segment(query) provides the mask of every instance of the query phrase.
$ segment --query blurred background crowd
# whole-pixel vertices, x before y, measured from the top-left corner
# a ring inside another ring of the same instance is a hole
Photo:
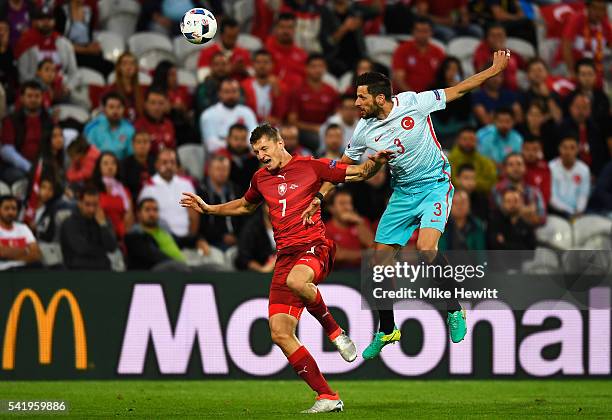
[[[355,76],[367,71],[382,71],[392,79],[395,92],[446,88],[488,66],[494,50],[509,48],[513,55],[506,71],[431,117],[438,137],[449,157],[456,191],[447,228],[440,245],[442,249],[458,250],[605,247],[595,236],[610,237],[612,206],[612,125],[610,121],[610,97],[612,93],[612,8],[607,1],[568,2],[511,0],[431,0],[357,1],[269,0],[208,1],[188,0],[1,0],[0,11],[0,269],[47,268],[118,270],[234,270],[273,271],[276,247],[265,207],[249,218],[201,216],[177,205],[182,191],[195,191],[212,205],[241,197],[259,165],[248,143],[250,130],[264,120],[278,126],[291,154],[340,159],[360,116],[354,106]],[[338,244],[337,268],[359,268],[361,251],[372,244],[375,230],[391,191],[387,172],[383,171],[366,182],[338,188],[324,210],[328,236]],[[181,36],[178,23],[187,9],[204,6],[216,15],[220,25],[215,41],[203,46],[192,46]]]

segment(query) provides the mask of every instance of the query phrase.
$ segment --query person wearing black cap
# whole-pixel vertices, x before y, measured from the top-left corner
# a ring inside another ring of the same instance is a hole
[[[43,7],[34,11],[31,16],[32,22],[32,27],[24,32],[17,43],[15,50],[15,56],[18,66],[20,80],[29,80],[34,78],[39,60],[46,58],[50,58],[61,70],[61,74],[68,82],[76,80],[75,76],[77,69],[77,64],[74,49],[70,41],[55,30],[55,20],[53,14],[52,9],[48,7]]]

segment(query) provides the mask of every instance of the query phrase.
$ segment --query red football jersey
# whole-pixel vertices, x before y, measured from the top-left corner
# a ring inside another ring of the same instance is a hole
[[[324,181],[335,183],[344,182],[348,165],[327,159],[315,159],[311,157],[293,157],[288,164],[276,171],[271,172],[264,168],[260,169],[253,175],[250,187],[243,197],[251,203],[266,202],[270,210],[270,217],[278,250],[291,246],[305,244],[325,237],[325,228],[318,210],[313,217],[314,225],[308,226],[303,226],[301,215],[307,208]]]

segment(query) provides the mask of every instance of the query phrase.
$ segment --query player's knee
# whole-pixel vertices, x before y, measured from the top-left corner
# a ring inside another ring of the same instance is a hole
[[[293,270],[287,278],[286,283],[289,289],[291,289],[293,293],[301,294],[301,293],[308,283],[313,282],[313,271],[308,267],[298,266]]]
[[[287,330],[288,329],[271,326],[270,333],[271,331],[271,338],[273,342],[277,345],[281,346],[286,343],[291,339],[291,333]]]

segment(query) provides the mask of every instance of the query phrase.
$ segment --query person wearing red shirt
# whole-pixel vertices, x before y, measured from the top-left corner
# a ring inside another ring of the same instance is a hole
[[[42,106],[43,96],[42,89],[39,83],[35,81],[30,81],[22,84],[20,100],[21,106],[5,118],[2,124],[1,137],[0,155],[5,164],[0,171],[0,179],[10,185],[15,182],[26,177],[33,164],[38,158],[42,139],[50,137],[53,129],[53,122],[51,117]]]
[[[335,242],[337,247],[336,258],[336,267],[358,269],[361,264],[361,259],[362,251],[373,245],[374,237],[370,223],[356,212],[353,206],[352,196],[348,190],[336,190],[330,200],[328,209],[333,217],[325,224],[327,236]]]
[[[547,207],[550,200],[551,192],[551,174],[548,164],[543,158],[543,149],[540,140],[536,139],[525,139],[522,146],[522,154],[525,162],[526,170],[525,179],[524,177],[525,184],[539,188],[542,193],[543,198]]]
[[[240,31],[239,24],[234,18],[223,18],[220,28],[220,42],[215,43],[201,51],[197,64],[198,68],[198,80],[204,80],[210,71],[209,67],[213,56],[220,51],[228,58],[231,67],[230,76],[240,81],[248,76],[248,69],[251,65],[250,55],[249,51],[237,45],[237,42]]]
[[[267,121],[275,125],[279,124],[286,116],[288,105],[287,88],[286,84],[272,73],[273,62],[271,54],[265,50],[259,50],[254,53],[253,62],[254,77],[243,80],[241,84],[245,99],[245,104],[252,109],[255,113],[259,122]]]
[[[335,89],[323,81],[323,77],[327,70],[327,67],[323,55],[315,53],[310,55],[307,61],[306,72],[306,81],[294,91],[291,99],[288,120],[289,124],[296,125],[300,130],[300,143],[314,151],[318,150],[319,144],[319,135],[320,126],[326,121],[328,117],[334,113],[339,101],[338,94]]]
[[[326,237],[319,210],[313,216],[314,224],[305,226],[300,216],[308,207],[324,181],[335,183],[361,181],[374,175],[391,157],[390,151],[379,151],[372,159],[360,165],[348,165],[326,159],[316,159],[304,157],[293,157],[285,150],[284,143],[277,130],[268,124],[263,124],[253,130],[250,141],[253,149],[263,167],[254,174],[250,188],[242,198],[218,205],[209,205],[194,193],[184,193],[180,204],[204,214],[223,216],[238,216],[252,214],[263,201],[268,205],[277,251],[276,263],[269,294],[269,323],[272,339],[284,352],[295,372],[319,395],[313,407],[305,412],[310,413],[341,411],[343,406],[338,394],[332,390],[318,368],[314,359],[295,335],[297,325],[304,308],[317,319],[344,359],[349,362],[356,359],[356,347],[330,314],[316,285],[325,279],[332,269],[335,251],[334,243]]]
[[[175,131],[173,123],[165,114],[168,107],[168,101],[166,96],[162,90],[156,88],[152,88],[147,91],[144,107],[144,114],[135,121],[135,130],[148,132],[151,137],[151,155],[155,157],[161,149],[167,148],[176,149],[176,144]]]
[[[592,0],[587,2],[587,9],[581,13],[575,13],[568,20],[563,29],[561,43],[558,56],[562,59],[566,66],[570,76],[575,77],[575,62],[582,58],[589,58],[593,59],[596,65],[600,88],[603,81],[603,68],[604,52],[607,46],[612,48],[612,25],[607,15],[606,6],[606,2],[601,0]]]
[[[398,91],[412,91],[419,92],[427,90],[435,79],[436,72],[439,65],[445,57],[445,53],[442,49],[431,42],[432,32],[431,22],[423,17],[415,20],[413,28],[413,39],[404,42],[397,47],[393,55],[392,64],[392,75],[394,83]]]
[[[468,0],[448,0],[444,1],[428,0],[418,0],[415,5],[417,14],[428,17],[432,22],[434,36],[439,39],[445,42],[449,42],[454,37],[464,35],[482,38],[483,32],[479,25],[470,23],[470,17],[467,5],[468,5]]]
[[[274,29],[274,33],[268,37],[265,43],[265,47],[271,54],[274,61],[274,73],[290,88],[301,85],[305,77],[304,71],[308,57],[308,53],[295,44],[296,16],[291,13],[280,13]]]
[[[473,62],[474,70],[478,72],[489,64],[492,53],[500,49],[505,50],[507,38],[505,29],[501,24],[493,23],[487,28],[486,37],[477,47],[473,56]],[[511,51],[510,59],[506,68],[503,73],[504,77],[504,86],[514,91],[518,90],[517,74],[519,69],[525,67],[524,59],[514,51]]]

